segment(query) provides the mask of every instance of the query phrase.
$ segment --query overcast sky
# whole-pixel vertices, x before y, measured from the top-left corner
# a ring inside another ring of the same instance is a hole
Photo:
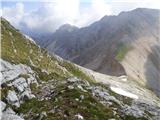
[[[143,0],[144,2],[138,2],[142,0],[6,0],[3,1],[1,7],[0,6],[1,15],[9,21],[17,28],[24,31],[35,32],[43,33],[48,32],[54,32],[57,28],[66,23],[67,23],[78,26],[79,27],[83,27],[88,25],[98,20],[104,16],[107,15],[116,15],[122,11],[128,11],[137,8],[156,8],[156,9],[160,8],[160,0]]]

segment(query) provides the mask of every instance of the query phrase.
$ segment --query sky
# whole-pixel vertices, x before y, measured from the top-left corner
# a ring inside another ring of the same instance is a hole
[[[127,11],[132,10],[136,8],[149,8],[160,9],[160,0],[144,0],[140,2],[140,0],[2,0],[0,8],[0,14],[5,18],[14,26],[22,31],[26,33],[52,33],[62,25],[65,24],[69,24],[74,25],[78,27],[82,27],[87,26],[100,19],[104,16],[107,15],[116,15],[123,11]]]

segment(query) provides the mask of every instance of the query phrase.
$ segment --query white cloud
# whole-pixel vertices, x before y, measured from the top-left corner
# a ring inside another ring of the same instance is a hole
[[[113,7],[112,12],[113,10],[113,14],[117,14],[116,15],[120,13],[122,11],[127,11],[132,10],[136,8],[149,8],[160,9],[160,1],[158,0],[144,0],[146,1],[142,0],[114,0],[116,1],[111,3],[111,4]]]
[[[17,27],[20,27],[19,24],[22,18],[23,18],[24,12],[24,5],[21,3],[17,3],[15,7],[11,8],[7,7],[2,8],[2,16],[11,22],[11,24],[12,24]]]
[[[65,4],[64,5],[64,0],[57,0],[57,1],[50,3],[44,3],[41,7],[36,10],[29,13],[23,17],[22,21],[25,26],[26,27],[30,30],[41,32],[52,32],[56,29],[63,24],[68,23],[72,23],[73,19],[75,19],[77,17],[79,8],[79,1],[77,0],[70,0],[70,2]]]
[[[77,24],[75,25],[82,27],[90,24],[94,22],[95,21],[99,20],[101,18],[106,15],[111,15],[112,13],[111,9],[111,5],[107,4],[104,0],[92,0],[91,5],[89,7],[85,8],[84,8],[79,12],[79,16],[78,17],[74,22],[73,24]]]
[[[5,5],[2,9],[2,16],[4,17],[11,22],[11,24],[20,29],[26,32],[48,32],[52,32],[54,31],[63,24],[67,23],[81,27],[88,25],[98,20],[104,16],[105,15],[117,14],[121,11],[124,11],[134,9],[138,7],[158,8],[160,4],[157,4],[158,0],[154,0],[156,1],[154,2],[150,0],[146,0],[146,2],[141,2],[133,0],[127,0],[119,1],[121,0],[116,0],[116,2],[110,2],[110,0],[107,1],[109,2],[105,2],[108,0],[93,0],[86,4],[89,4],[85,6],[80,0],[68,0],[66,3],[66,0],[54,0],[54,2],[49,0],[46,1],[46,0],[43,0],[43,4],[33,11],[27,11],[25,8],[24,10],[25,4],[21,3],[17,3],[14,7],[5,7]]]
[[[10,8],[8,7],[4,7],[2,10],[2,16],[4,17],[11,22],[14,26],[19,28],[20,29],[27,29],[24,31],[28,31],[47,32],[52,32],[56,29],[63,24],[67,23],[75,25],[81,27],[89,24],[99,19],[105,15],[107,14],[111,14],[110,6],[107,4],[106,4],[104,0],[93,0],[90,5],[81,9],[80,8],[80,0],[68,0],[66,3],[66,0],[54,0],[54,2],[44,2],[42,6],[35,10],[31,12],[24,12],[24,7],[23,3],[17,3],[15,7]]]

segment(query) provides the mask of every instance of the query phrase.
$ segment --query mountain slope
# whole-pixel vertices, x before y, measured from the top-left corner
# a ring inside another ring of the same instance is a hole
[[[100,74],[76,65],[72,63],[66,61],[62,59],[55,55],[53,56],[49,55],[46,50],[42,49],[38,46],[29,38],[21,33],[12,26],[5,19],[1,18],[2,37],[1,70],[2,75],[1,86],[1,101],[2,119],[13,120],[13,119],[20,120],[26,119],[31,120],[39,119],[50,120],[54,119],[57,120],[61,119],[74,120],[81,120],[85,119],[92,120],[104,120],[108,119],[125,120],[133,119],[135,120],[142,119],[146,120],[150,119],[154,119],[156,120],[160,118],[160,108],[159,99],[149,90],[133,83],[124,82],[122,78],[113,77]],[[117,92],[117,89],[122,91],[121,93]],[[121,86],[124,88],[118,88]],[[152,100],[148,99],[152,97]],[[127,91],[130,89],[131,91]]]
[[[155,61],[160,61],[158,57],[152,57],[151,59],[152,54],[160,55],[159,49],[154,49],[154,48],[159,48],[160,42],[159,29],[160,31],[159,24],[159,15],[160,11],[155,9],[138,8],[132,11],[120,13],[118,16],[104,16],[101,20],[94,23],[90,26],[75,30],[71,32],[67,32],[64,36],[64,31],[58,30],[53,34],[53,38],[46,42],[43,47],[47,48],[51,53],[54,52],[60,56],[64,58],[72,61],[80,65],[93,70],[106,74],[118,76],[123,75],[127,75],[127,76],[145,86],[146,85],[153,90],[154,90],[157,95],[160,95],[160,77],[159,75],[160,71],[159,69],[160,63]]]

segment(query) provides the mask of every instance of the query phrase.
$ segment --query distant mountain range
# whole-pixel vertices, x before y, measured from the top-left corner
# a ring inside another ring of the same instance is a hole
[[[51,53],[55,53],[63,58],[85,67],[105,74],[112,75],[116,76],[125,75],[143,85],[147,85],[148,87],[152,89],[160,96],[160,33],[160,20],[159,18],[160,10],[153,9],[139,8],[136,9],[128,12],[122,12],[116,16],[105,16],[100,20],[94,23],[89,26],[83,28],[79,28],[67,24],[62,26],[52,35],[40,42],[39,43],[42,47],[47,48]]]

